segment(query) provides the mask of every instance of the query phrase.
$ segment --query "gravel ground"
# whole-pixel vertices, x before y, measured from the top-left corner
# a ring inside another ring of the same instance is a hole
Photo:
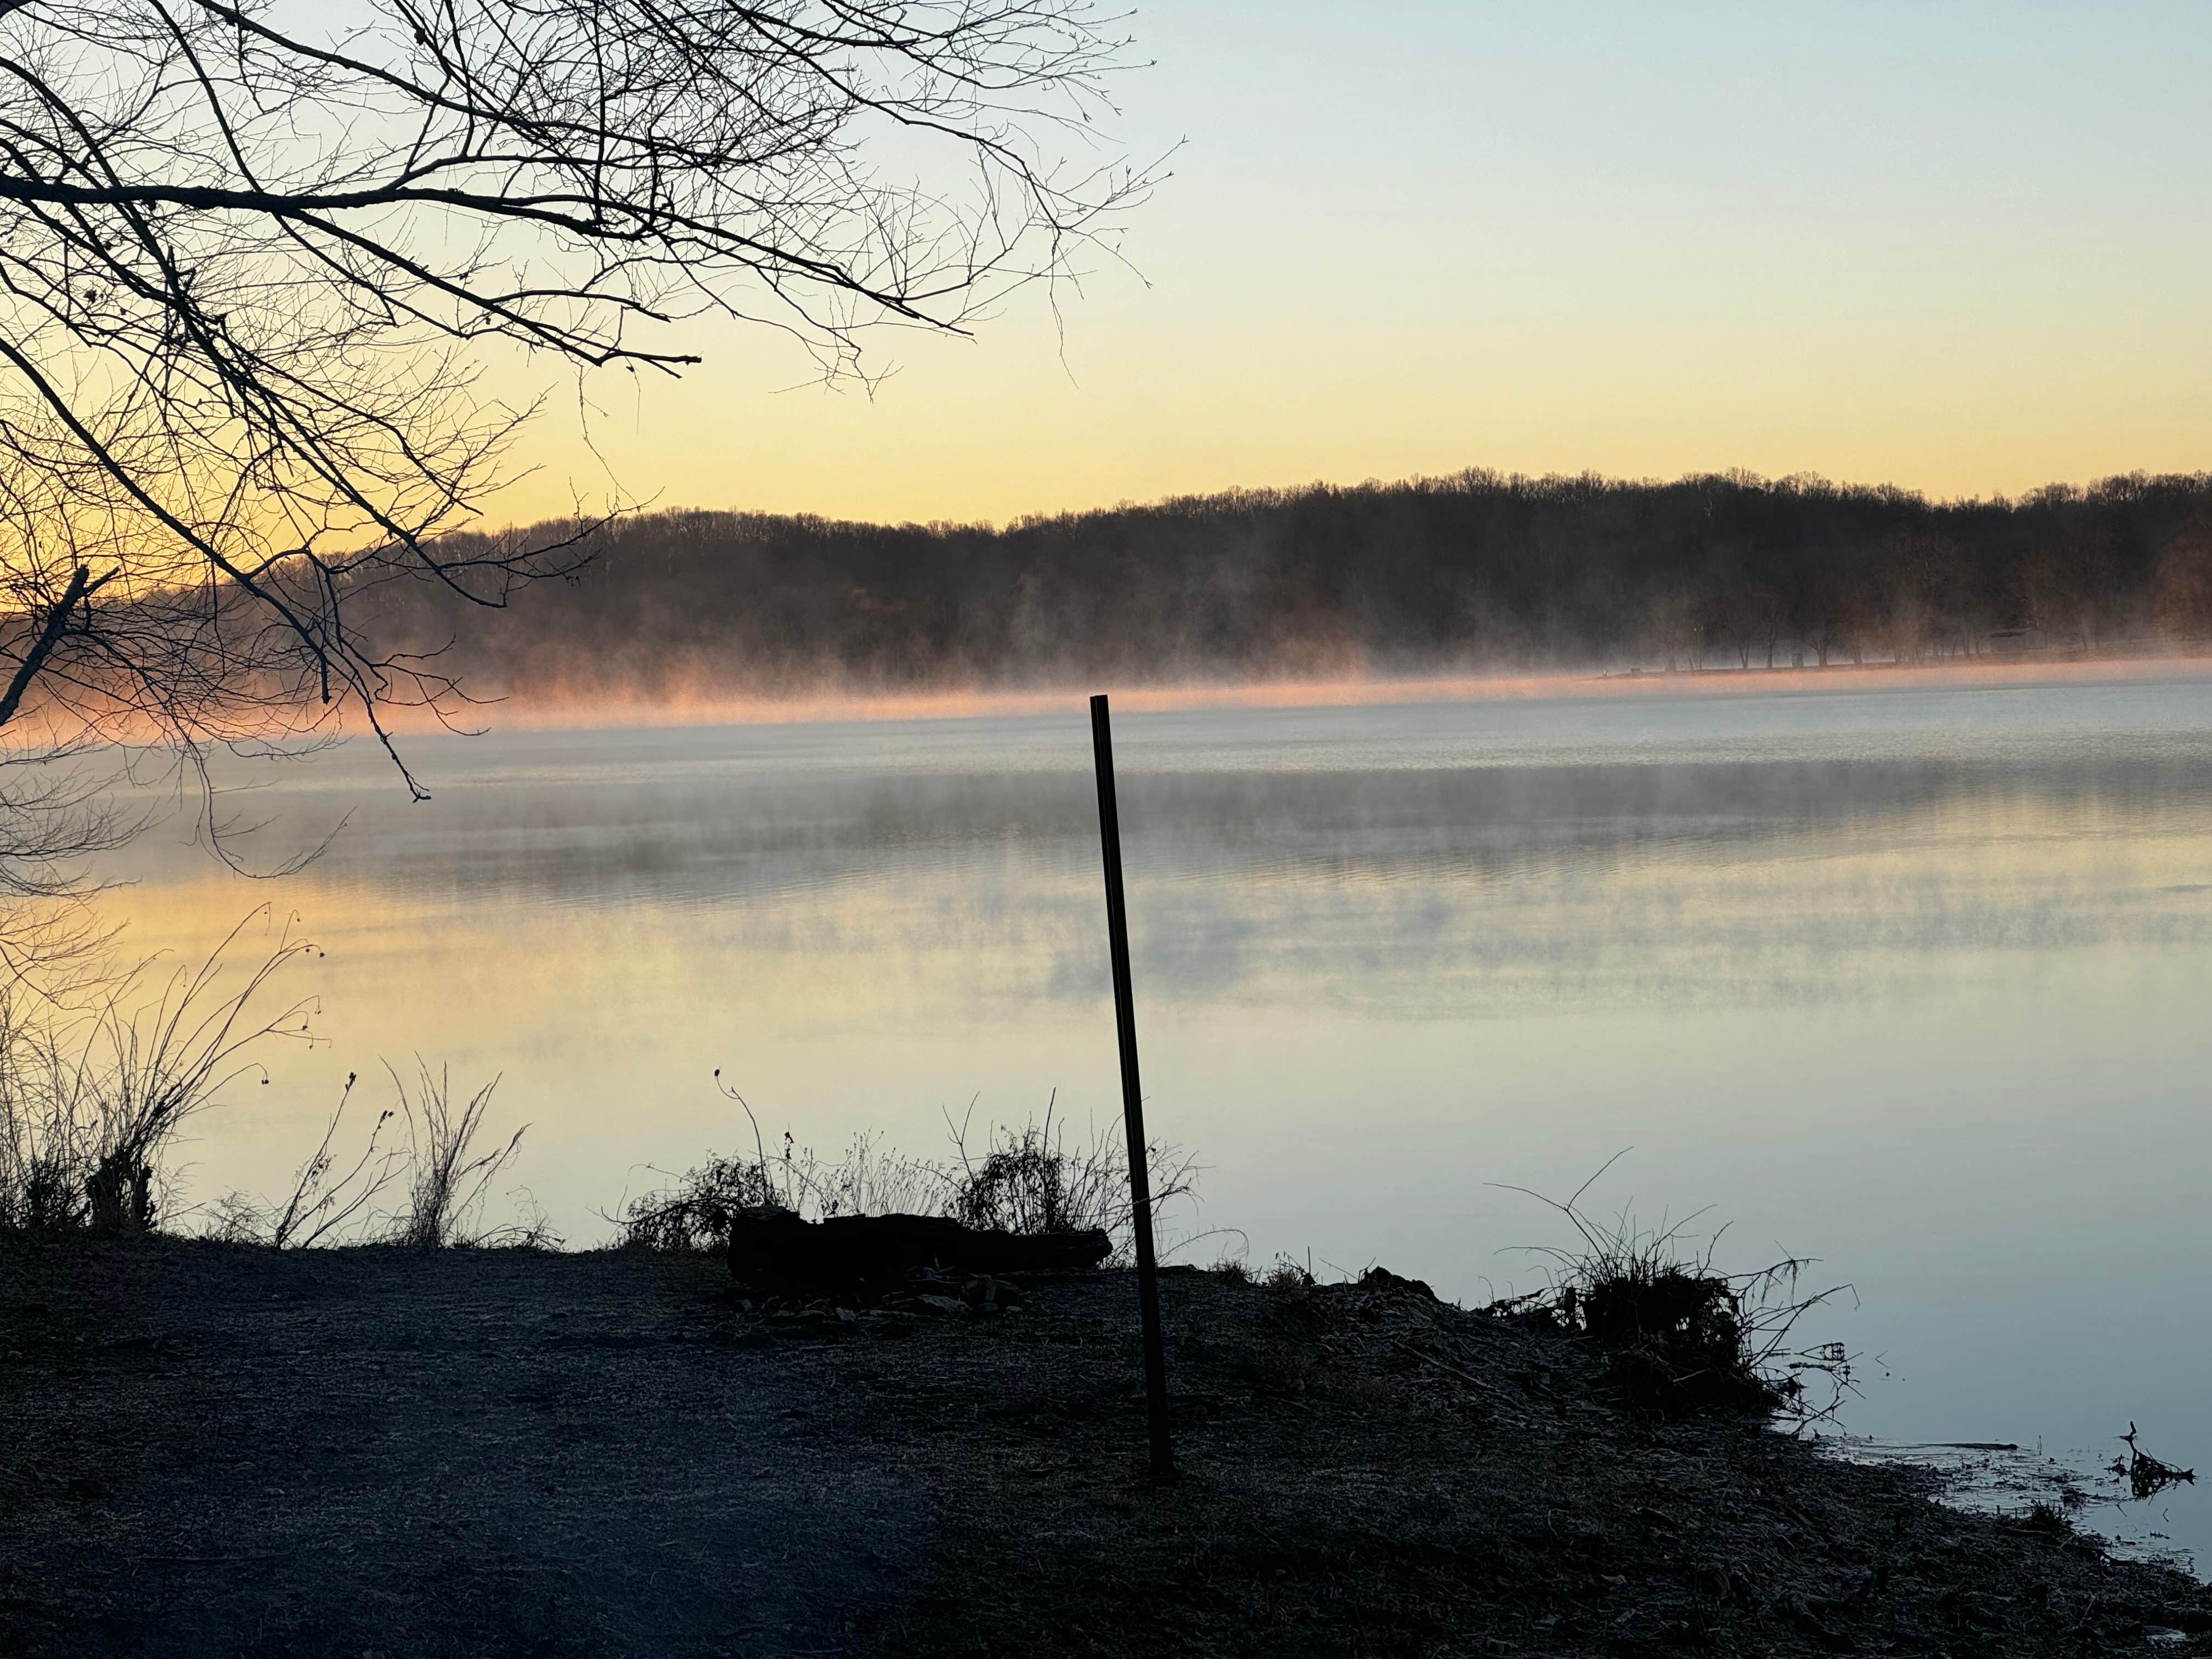
[[[1024,1281],[1015,1311],[981,1316],[921,1304],[892,1316],[753,1307],[714,1261],[628,1254],[366,1249],[288,1253],[155,1240],[51,1249],[0,1243],[0,1655],[780,1655],[928,1656],[1927,1655],[2212,1654],[2212,1594],[2176,1571],[2113,1559],[2056,1516],[2011,1521],[1941,1507],[1923,1471],[1840,1464],[1741,1417],[1652,1422],[1628,1409],[1583,1340],[1449,1307],[1385,1273],[1357,1285],[1260,1286],[1187,1271],[1163,1276],[1182,1478],[1164,1489],[1147,1480],[1132,1279],[1121,1273]]]
[[[889,1591],[917,1555],[927,1507],[913,1478],[860,1443],[799,1355],[734,1347],[719,1266],[635,1255],[375,1249],[281,1253],[160,1241],[44,1249],[0,1243],[0,1654],[40,1655],[779,1655],[834,1649],[855,1611]]]

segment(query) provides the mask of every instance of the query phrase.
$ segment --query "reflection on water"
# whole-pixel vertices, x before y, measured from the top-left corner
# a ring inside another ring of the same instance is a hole
[[[1874,1465],[1905,1465],[1936,1474],[1946,1501],[1977,1512],[2024,1517],[2041,1504],[2072,1516],[2076,1525],[2101,1537],[2123,1558],[2152,1561],[2191,1571],[2197,1567],[2197,1553],[2175,1539],[2171,1504],[2131,1497],[2129,1482],[2108,1446],[2056,1449],[2007,1443],[1978,1444],[1893,1443],[1845,1435],[1831,1437],[1826,1443],[1832,1455]]]
[[[1595,1200],[1732,1217],[1742,1261],[1811,1254],[1858,1292],[1821,1330],[1874,1358],[1852,1429],[1899,1437],[2093,1446],[2133,1419],[2179,1462],[2212,1463],[2196,1381],[2212,1356],[2203,1200],[2212,952],[2212,681],[2159,683],[1269,710],[1123,715],[1117,722],[1142,1038],[1156,1123],[1213,1165],[1197,1220],[1354,1270],[1377,1258],[1467,1297],[1534,1272],[1510,1246],[1553,1241],[1546,1214],[1489,1182],[1565,1193],[1622,1146],[1636,1147]],[[280,775],[268,857],[352,814],[332,854],[278,891],[320,942],[326,1049],[279,1057],[278,1083],[206,1121],[194,1179],[202,1192],[280,1182],[346,1072],[420,1051],[471,1079],[502,1070],[506,1121],[532,1120],[523,1178],[578,1241],[598,1237],[626,1188],[738,1138],[708,1079],[719,1065],[767,1115],[826,1145],[866,1126],[929,1146],[949,1109],[1021,1118],[1057,1089],[1063,1110],[1110,1115],[1116,1090],[1084,711],[1058,718],[501,736],[415,745],[435,801],[411,807],[372,756],[346,751]],[[134,934],[140,945],[202,943],[269,891],[221,875],[172,837],[143,843]],[[2183,1492],[2169,1505],[2178,1534],[2212,1544],[2203,1501]]]

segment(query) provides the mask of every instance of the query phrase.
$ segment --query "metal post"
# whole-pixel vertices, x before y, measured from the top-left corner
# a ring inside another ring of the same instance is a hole
[[[1111,963],[1122,1085],[1148,1411],[1152,1468],[1155,1479],[1165,1481],[1174,1477],[1146,1146],[1143,1120],[1108,696],[1101,693],[1091,698]]]

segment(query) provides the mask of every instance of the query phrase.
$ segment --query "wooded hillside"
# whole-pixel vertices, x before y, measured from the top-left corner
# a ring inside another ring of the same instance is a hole
[[[2212,636],[2212,475],[2112,477],[2085,489],[2054,486],[2020,499],[1937,502],[1903,490],[1729,474],[1658,483],[1468,473],[1396,484],[1239,491],[987,526],[863,524],[696,510],[640,514],[593,533],[596,562],[564,590],[528,593],[513,612],[490,616],[424,589],[380,592],[376,626],[388,641],[428,649],[459,635],[454,663],[477,691],[781,693],[1207,678],[1747,665],[1937,656],[2029,648],[2063,652]]]

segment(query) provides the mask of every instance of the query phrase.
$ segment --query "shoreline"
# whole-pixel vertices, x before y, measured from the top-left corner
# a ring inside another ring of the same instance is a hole
[[[2041,655],[2012,653],[1864,663],[1682,669],[1560,670],[1516,674],[1439,674],[1245,681],[1144,681],[1109,685],[1116,711],[1126,714],[1407,707],[1429,704],[1601,701],[1664,695],[1722,696],[1892,689],[1905,679],[1923,685],[1996,688],[2212,679],[2212,644],[2138,653]],[[732,695],[689,684],[647,693],[625,687],[552,699],[489,693],[471,707],[476,718],[459,726],[401,713],[386,722],[393,736],[408,740],[514,732],[591,732],[742,726],[768,728],[843,725],[889,725],[1080,715],[1095,684],[1064,686],[793,695]],[[314,727],[296,734],[302,745],[360,738],[361,732]],[[35,750],[39,742],[26,732],[12,746]]]
[[[2212,647],[2159,654],[2045,658],[2011,654],[1902,662],[1686,670],[1559,671],[1541,673],[1293,679],[1240,683],[1143,681],[1109,687],[1117,713],[1164,714],[1231,710],[1352,708],[1454,702],[1569,702],[1667,694],[1717,695],[1887,689],[1906,678],[1924,685],[2023,686],[2057,684],[2121,684],[2164,678],[2212,679]],[[654,696],[629,691],[535,703],[521,699],[487,702],[486,723],[496,731],[576,732],[724,726],[792,726],[915,723],[1080,714],[1092,687],[779,696],[730,696],[686,688]],[[394,730],[421,736],[445,728],[400,722]]]

